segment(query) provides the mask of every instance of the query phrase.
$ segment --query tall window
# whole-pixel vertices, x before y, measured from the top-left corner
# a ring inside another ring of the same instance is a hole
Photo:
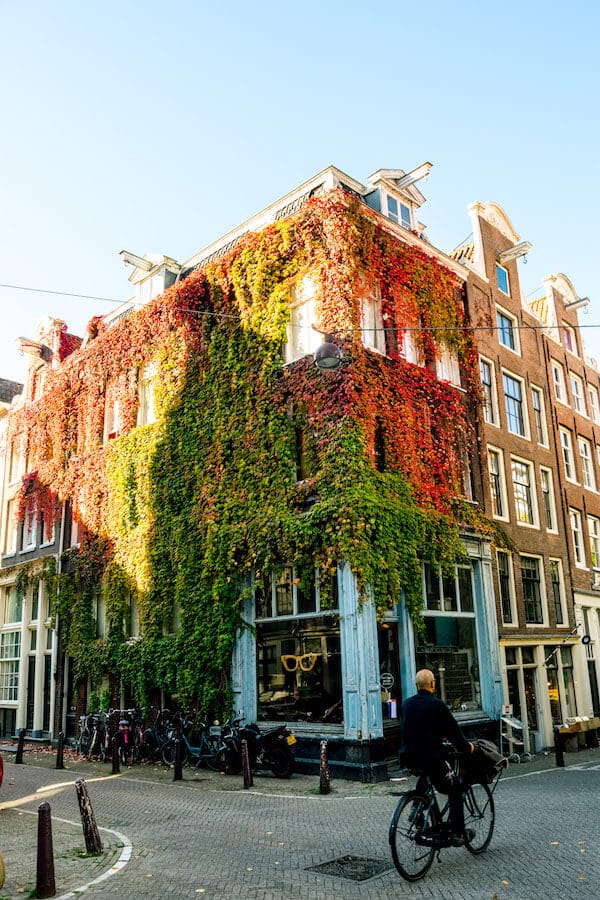
[[[156,420],[155,399],[155,393],[154,388],[157,371],[156,363],[148,362],[140,369],[138,381],[138,406],[137,425],[153,424]]]
[[[557,559],[549,559],[550,575],[555,618],[557,625],[565,625],[564,596],[561,561]]]
[[[104,444],[117,437],[121,430],[122,426],[120,401],[108,392],[106,398],[104,428]]]
[[[8,500],[6,504],[4,538],[4,543],[3,550],[4,554],[15,554],[17,547],[17,533],[16,500]]]
[[[28,505],[25,511],[25,515],[23,527],[22,544],[22,549],[27,550],[35,547],[37,536],[37,511],[33,505]]]
[[[461,386],[461,379],[458,358],[455,352],[446,347],[442,347],[440,351],[440,357],[436,361],[436,369],[437,375],[440,380],[445,380],[456,386]]]
[[[517,522],[520,524],[535,525],[535,511],[532,488],[533,482],[532,465],[528,462],[512,458],[511,462],[515,505]]]
[[[541,490],[543,502],[543,509],[545,525],[548,531],[557,531],[556,509],[554,495],[552,470],[544,467],[540,467],[540,474]]]
[[[401,347],[399,351],[400,355],[408,362],[418,365],[422,365],[423,363],[419,348],[415,339],[415,333],[410,330],[406,330],[402,336]]]
[[[533,386],[531,388],[531,394],[535,428],[537,442],[542,445],[547,445],[547,439],[545,415],[543,396],[541,389]]]
[[[583,540],[581,513],[577,510],[571,508],[569,512],[575,560],[577,566],[581,568],[585,568],[586,564]]]
[[[417,668],[431,668],[437,675],[437,688],[439,695],[452,709],[481,709],[481,691],[479,679],[479,666],[472,566],[457,566],[453,573],[444,575],[438,567],[425,563],[423,567],[424,608],[423,615],[425,633],[420,639],[415,649]]]
[[[480,377],[482,385],[483,395],[483,413],[485,421],[490,424],[497,424],[497,412],[496,397],[494,375],[494,368],[492,363],[486,359],[480,358]]]
[[[556,399],[560,402],[565,403],[567,402],[564,372],[563,368],[561,364],[553,360],[551,364],[552,376]]]
[[[314,353],[322,341],[322,337],[312,326],[317,323],[316,311],[315,287],[311,278],[305,277],[298,282],[292,290],[290,317],[288,328],[288,338],[285,350],[285,361],[290,362]]]
[[[507,373],[503,373],[503,384],[505,396],[505,403],[508,429],[511,433],[526,437],[526,428],[524,412],[522,384],[521,380]]]
[[[516,319],[505,311],[497,310],[497,317],[498,339],[500,344],[518,353],[518,342],[516,328]]]
[[[21,642],[21,633],[17,631],[8,631],[0,634],[0,702],[14,702],[18,700],[20,650]]]
[[[565,428],[560,428],[560,440],[566,479],[573,482],[576,482],[576,476],[574,463],[571,432]]]
[[[587,415],[583,384],[582,380],[576,375],[570,372],[570,382],[572,398],[572,405],[575,410],[583,415]]]
[[[579,436],[578,443],[582,470],[583,482],[584,486],[590,490],[596,491],[596,480],[591,445],[589,441]]]
[[[386,345],[382,314],[382,304],[381,297],[377,296],[369,296],[361,300],[361,325],[363,346],[384,354],[386,353]]]
[[[507,512],[505,497],[504,476],[502,455],[500,451],[492,448],[488,448],[488,467],[490,479],[490,486],[492,505],[492,512],[494,516],[501,518],[506,518]]]
[[[510,293],[510,289],[508,271],[502,266],[496,263],[496,274],[498,287],[504,294],[509,295]]]
[[[523,592],[525,609],[525,620],[527,624],[543,624],[544,619],[543,614],[543,603],[541,577],[541,570],[540,559],[537,557],[521,555],[521,568]]]
[[[600,519],[590,516],[587,519],[590,547],[590,556],[592,567],[595,569],[600,569]]]
[[[510,557],[508,553],[499,550],[497,551],[498,573],[501,605],[502,619],[505,624],[512,624],[514,620],[513,588],[511,570]]]
[[[330,586],[329,599],[332,608],[321,606],[321,587],[318,573],[301,573],[286,564],[270,577],[255,581],[255,606],[257,654],[258,719],[290,719],[327,724],[343,722],[340,625],[337,610],[337,582],[334,578]]]
[[[5,623],[10,624],[18,623],[22,621],[23,611],[23,594],[15,587],[6,588],[5,601]]]
[[[577,346],[575,333],[573,328],[569,325],[563,324],[563,340],[565,348],[574,355],[578,355],[577,352]]]
[[[600,398],[598,390],[594,385],[588,385],[588,394],[592,419],[596,424],[600,423]]]

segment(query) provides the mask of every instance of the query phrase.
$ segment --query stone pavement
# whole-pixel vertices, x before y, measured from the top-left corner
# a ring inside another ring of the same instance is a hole
[[[0,745],[5,761],[5,778],[0,793],[0,846],[8,872],[0,899],[31,896],[36,884],[38,806],[46,801],[51,805],[56,897],[75,897],[86,886],[85,897],[204,897],[218,900],[331,900],[339,897],[384,900],[393,897],[418,898],[486,898],[490,900],[554,900],[591,900],[597,897],[600,878],[600,818],[596,812],[600,785],[600,750],[566,754],[566,769],[556,769],[554,755],[537,757],[530,763],[511,766],[496,791],[497,827],[491,847],[479,858],[461,850],[444,850],[428,875],[414,886],[403,881],[392,868],[386,829],[397,797],[391,795],[407,786],[388,783],[369,785],[333,779],[331,795],[320,796],[318,776],[295,775],[287,781],[255,775],[253,787],[244,791],[240,778],[184,769],[183,782],[173,782],[173,772],[158,766],[137,766],[110,778],[111,765],[84,762],[66,755],[63,770],[55,769],[56,754],[25,750],[23,765],[15,765],[13,755]],[[74,781],[85,778],[103,844],[101,856],[87,857]],[[357,856],[374,862],[369,878],[358,882]],[[314,871],[315,866],[337,861],[329,871]],[[344,865],[346,857],[354,858],[354,864]]]

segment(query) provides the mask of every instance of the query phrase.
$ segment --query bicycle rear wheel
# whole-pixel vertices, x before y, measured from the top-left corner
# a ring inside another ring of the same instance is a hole
[[[493,834],[495,819],[495,810],[493,796],[487,784],[474,783],[465,791],[464,799],[465,828],[468,835],[470,829],[473,833],[473,838],[464,842],[468,851],[475,855],[484,852],[489,845]]]
[[[168,767],[175,765],[176,747],[174,739],[166,742],[163,746],[161,752],[161,757],[164,765]],[[185,744],[181,742],[180,746],[181,762],[182,766],[186,766],[189,761],[189,753]]]
[[[430,802],[425,796],[416,792],[409,792],[401,798],[394,811],[389,828],[389,839],[393,861],[398,872],[406,880],[412,882],[419,880],[427,873],[433,861],[435,850],[432,839],[423,837],[432,828]]]

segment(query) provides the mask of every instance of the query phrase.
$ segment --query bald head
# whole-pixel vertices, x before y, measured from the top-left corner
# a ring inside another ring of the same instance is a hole
[[[426,669],[422,669],[417,672],[415,680],[417,690],[426,690],[432,693],[435,691],[435,677],[432,671]]]

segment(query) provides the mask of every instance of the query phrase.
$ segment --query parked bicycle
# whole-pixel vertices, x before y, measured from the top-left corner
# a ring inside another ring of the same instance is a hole
[[[175,737],[176,733],[176,728],[174,722],[174,715],[167,709],[159,709],[153,706],[150,711],[154,716],[152,724],[145,728],[142,735],[141,752],[142,759],[148,760],[152,760],[161,758],[162,748],[167,742]]]
[[[256,724],[241,725],[241,720],[232,720],[224,726],[222,743],[217,756],[217,767],[226,775],[242,773],[242,741],[246,741],[251,770],[270,769],[277,778],[290,778],[294,771],[295,761],[291,747],[297,742],[295,736],[283,724],[262,733]]]
[[[107,759],[112,753],[112,739],[115,741],[120,762],[124,765],[129,766],[140,761],[141,755],[141,748],[143,741],[143,711],[137,707],[133,709],[117,710],[113,709],[109,710],[108,715],[109,726],[106,731],[105,746],[105,753]]]
[[[393,813],[389,829],[389,839],[394,865],[404,879],[411,882],[417,881],[427,873],[435,855],[445,848],[452,846],[451,841],[452,828],[449,819],[449,804],[447,800],[441,807],[431,779],[421,770],[411,770],[411,775],[422,776],[426,784],[424,791],[412,790],[402,795]],[[466,767],[464,755],[454,753],[453,757],[455,765],[455,777],[461,778],[464,786],[463,800],[465,824],[465,848],[471,853],[477,855],[483,853],[489,845],[493,834],[495,822],[495,809],[493,795],[501,774],[508,763],[503,757],[498,762]],[[480,761],[476,759],[471,762],[476,764]]]
[[[217,726],[209,726],[191,713],[181,713],[173,721],[173,725],[177,728],[176,735],[164,743],[161,752],[162,761],[167,767],[175,764],[177,750],[176,739],[180,740],[181,765],[195,764],[195,768],[205,765],[213,770],[217,770],[217,754],[221,745],[221,729]]]

